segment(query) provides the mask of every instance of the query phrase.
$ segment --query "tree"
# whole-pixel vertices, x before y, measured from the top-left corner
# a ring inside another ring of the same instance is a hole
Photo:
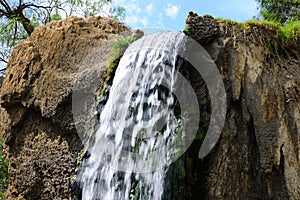
[[[112,0],[0,0],[0,63],[6,63],[13,47],[18,41],[28,38],[36,27],[53,20],[57,20],[74,15],[86,17],[96,15],[104,15],[119,20],[124,20],[124,8],[120,7],[112,7]],[[3,72],[6,69],[2,69]],[[0,65],[1,70],[1,64]]]
[[[300,20],[300,1],[298,0],[257,0],[260,5],[260,9],[261,9],[260,13],[264,19],[271,21],[274,21],[279,22],[282,24],[287,23],[285,22]]]

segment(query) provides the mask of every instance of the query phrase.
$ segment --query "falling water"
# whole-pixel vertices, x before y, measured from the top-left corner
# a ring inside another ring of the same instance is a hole
[[[121,59],[112,84],[108,100],[101,112],[99,124],[89,151],[90,156],[83,161],[81,175],[82,199],[89,200],[161,200],[163,193],[164,180],[168,164],[172,163],[170,147],[181,121],[176,115],[176,98],[173,94],[174,86],[177,77],[176,68],[177,56],[184,51],[185,38],[182,33],[166,32],[152,35],[147,35],[130,45]]]

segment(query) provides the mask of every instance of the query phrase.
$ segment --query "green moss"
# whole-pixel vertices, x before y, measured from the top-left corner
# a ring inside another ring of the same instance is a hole
[[[245,22],[239,24],[246,26],[252,27],[255,26],[262,26],[267,28],[278,29],[280,27],[280,23],[272,21],[268,21],[264,20],[260,21],[253,19],[255,20],[249,20]]]
[[[120,39],[115,43],[114,44],[110,53],[111,58],[111,62],[109,66],[107,67],[106,72],[106,78],[104,84],[104,86],[101,92],[101,96],[103,95],[106,89],[108,83],[113,80],[114,74],[118,66],[120,60],[125,51],[131,43],[133,43],[136,39],[135,37],[129,36],[128,37],[124,39]]]
[[[227,25],[232,25],[239,24],[239,22],[229,19],[217,18],[215,18],[216,21],[225,23]]]
[[[189,29],[185,28],[183,31],[184,34],[190,37],[192,36],[192,31]]]
[[[195,137],[194,139],[197,140],[203,140],[205,136],[205,134],[200,132],[198,132]]]
[[[124,39],[120,39],[114,44],[110,54],[111,54],[112,57],[118,57],[123,54],[130,44],[136,40],[137,39],[131,36],[128,36],[128,37]]]
[[[106,89],[108,83],[109,84],[111,82],[115,74],[115,72],[117,68],[121,58],[121,57],[120,55],[117,59],[113,60],[107,68],[106,73],[106,77],[105,79],[103,88],[101,92],[101,96],[103,95]]]

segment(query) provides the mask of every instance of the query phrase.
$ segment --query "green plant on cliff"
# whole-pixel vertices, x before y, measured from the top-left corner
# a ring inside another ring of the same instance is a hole
[[[233,37],[236,33],[236,29],[240,29],[248,31],[260,30],[262,31],[271,30],[275,33],[272,35],[267,34],[269,33],[264,34],[275,39],[277,39],[277,42],[284,46],[291,43],[295,45],[300,45],[299,41],[300,35],[300,21],[294,21],[286,22],[286,23],[282,25],[281,23],[274,21],[262,20],[252,19],[254,20],[249,20],[245,22],[238,22],[226,19],[218,18],[215,19],[218,21],[224,23],[226,27],[231,27],[232,35]],[[265,40],[264,46],[269,49],[271,48],[271,44],[270,44],[266,41]]]
[[[85,17],[96,15],[104,15],[119,20],[124,20],[124,7],[112,7],[112,0],[17,0],[0,0],[0,70],[7,63],[12,47],[21,40],[28,38],[36,27],[53,20],[59,20],[74,15]]]
[[[111,61],[109,66],[107,67],[106,72],[106,77],[104,86],[102,90],[101,95],[103,95],[106,89],[107,85],[112,79],[114,76],[115,70],[116,70],[118,65],[121,58],[121,57],[130,44],[136,40],[136,38],[131,36],[129,36],[124,39],[120,39],[115,42],[110,53]]]
[[[287,22],[300,20],[300,1],[298,0],[257,0],[257,1],[260,5],[260,13],[263,18],[269,21],[274,21],[279,22],[283,24]]]
[[[5,193],[8,187],[8,164],[7,160],[6,160],[4,155],[2,153],[3,147],[2,143],[3,144],[2,138],[0,135],[0,200],[4,199]]]
[[[118,57],[122,55],[131,43],[135,41],[137,39],[131,36],[129,36],[124,39],[120,39],[115,43],[114,44],[110,54],[111,54],[112,57]]]
[[[298,38],[300,35],[300,21],[294,21],[290,22],[286,24],[285,25],[280,27],[280,31],[281,37],[285,40],[292,40]],[[300,42],[299,40],[298,42]]]
[[[184,34],[190,37],[192,36],[192,31],[189,29],[185,28],[183,31]]]

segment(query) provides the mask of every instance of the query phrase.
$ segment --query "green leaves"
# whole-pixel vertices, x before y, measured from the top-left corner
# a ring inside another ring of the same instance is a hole
[[[42,25],[54,20],[59,20],[74,15],[85,17],[96,15],[101,15],[110,17],[116,20],[124,20],[125,16],[125,9],[121,7],[112,7],[112,0],[49,0],[45,1],[41,0],[23,0],[19,1],[15,0],[7,1],[9,0],[0,0],[0,69],[1,67],[1,61],[7,62],[11,50],[20,40],[28,38],[29,36],[37,26]]]
[[[126,37],[128,38],[118,40],[113,46],[111,53],[110,53],[114,60],[115,57],[121,56],[130,44],[136,40],[137,39],[131,36]]]
[[[55,21],[60,20],[63,18],[57,13],[53,14],[51,17],[51,21]]]
[[[292,40],[296,40],[300,35],[300,21],[293,21],[295,22],[291,21],[293,22],[289,22],[285,24],[286,25],[280,27],[280,34],[283,39],[287,41]]]
[[[280,1],[276,0],[257,0],[261,7],[260,9],[260,13],[264,19],[271,21],[275,21],[279,22],[283,24],[290,21],[295,21],[300,20],[300,4],[299,0],[282,0]]]
[[[184,34],[190,37],[192,36],[192,33],[190,29],[184,29],[183,32]]]

